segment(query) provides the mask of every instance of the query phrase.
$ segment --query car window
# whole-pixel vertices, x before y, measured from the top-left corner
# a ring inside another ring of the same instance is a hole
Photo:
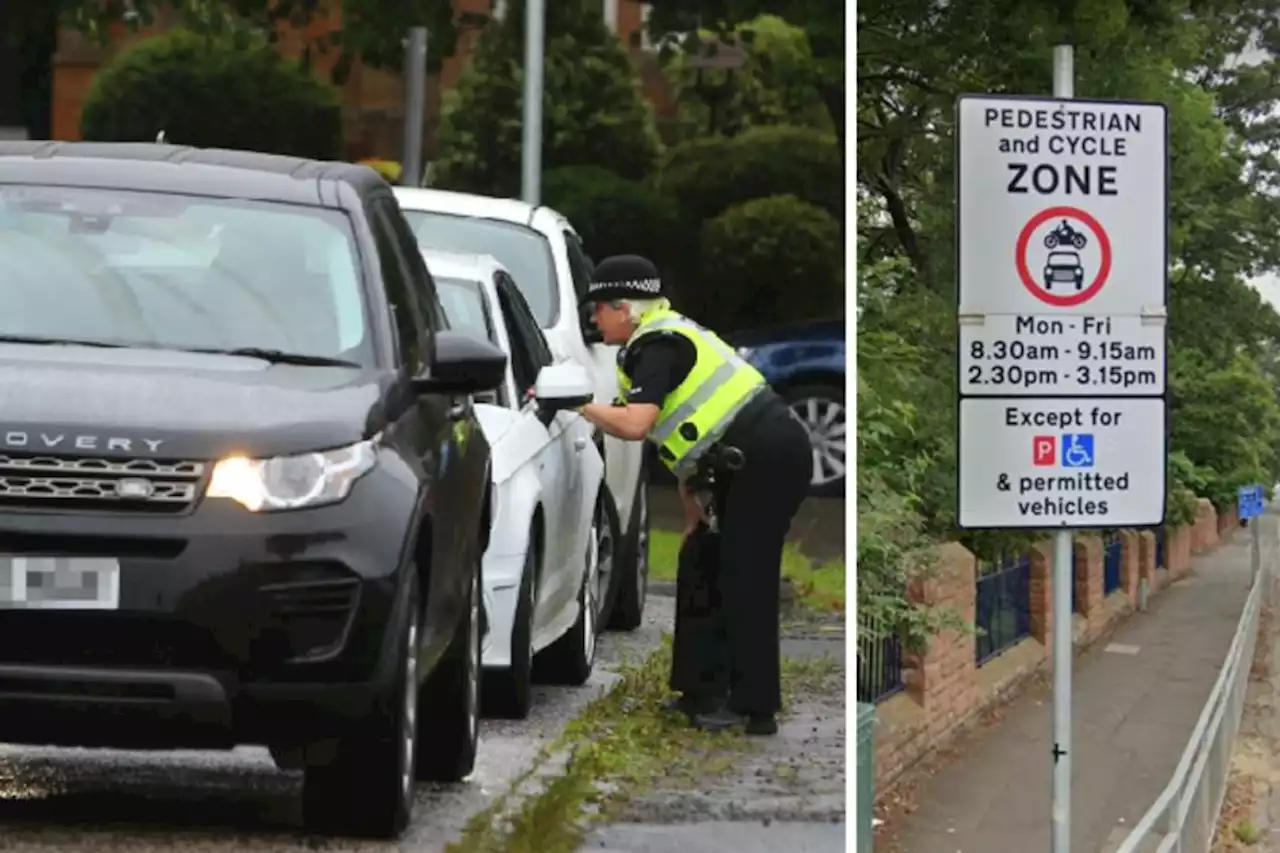
[[[482,340],[486,340],[496,345],[500,344],[485,299],[478,282],[446,277],[435,277],[437,291],[442,308],[450,328],[467,332]]]
[[[379,255],[384,284],[391,307],[397,336],[397,349],[401,364],[415,375],[424,368],[425,335],[426,318],[421,306],[420,288],[414,286],[414,278],[410,270],[408,259],[395,238],[386,207],[378,202],[371,207],[371,223]]]
[[[512,299],[512,289],[499,287],[498,292],[499,305],[510,340],[512,373],[519,394],[523,394],[535,385],[539,366],[533,344],[528,340],[528,325],[520,320],[520,307]]]
[[[580,301],[587,294],[591,277],[591,265],[587,258],[582,246],[580,238],[573,232],[567,230],[563,232],[566,242],[568,257],[575,293]]]
[[[530,308],[522,293],[509,275],[499,271],[494,278],[499,293],[505,293],[511,301],[515,322],[520,327],[521,335],[529,349],[531,358],[538,369],[553,363],[553,356],[544,334],[537,324]]]
[[[433,212],[405,210],[404,214],[418,242],[423,248],[462,253],[492,255],[509,271],[531,308],[537,323],[543,328],[551,328],[559,319],[559,296],[558,283],[550,243],[542,234],[527,226],[497,220]]]
[[[384,205],[388,224],[396,238],[397,245],[405,256],[408,269],[413,280],[425,280],[426,286],[418,290],[420,298],[420,306],[425,318],[428,330],[432,332],[445,327],[445,322],[433,279],[418,249],[419,245],[413,232],[394,199],[387,198],[378,203]]]
[[[366,292],[351,220],[343,211],[266,202],[117,190],[9,185],[0,190],[0,335],[82,339],[148,347],[218,349],[258,347],[372,363],[374,356],[368,333]]]

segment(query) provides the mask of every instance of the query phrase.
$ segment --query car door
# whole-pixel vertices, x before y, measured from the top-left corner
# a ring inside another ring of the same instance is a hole
[[[462,615],[469,575],[467,571],[467,515],[478,511],[483,492],[476,493],[468,478],[466,453],[471,431],[470,401],[463,395],[418,395],[415,404],[418,416],[413,442],[432,494],[429,504],[432,515],[431,540],[432,571],[428,572],[428,588],[424,590],[427,607],[425,625],[427,648],[447,641],[457,620]],[[374,228],[385,267],[390,265],[398,277],[392,292],[396,301],[397,327],[413,323],[422,347],[410,374],[421,372],[434,350],[434,332],[444,327],[444,318],[434,291],[434,286],[410,232],[389,197],[376,201],[373,208]]]
[[[573,555],[582,553],[580,542],[584,540],[586,533],[584,523],[585,483],[583,479],[583,470],[578,458],[592,438],[593,428],[583,416],[573,411],[560,411],[555,413],[550,425],[551,438],[559,445],[568,471],[564,494],[565,532],[566,540],[564,547],[567,561],[574,562]],[[539,366],[551,365],[556,359],[545,336],[517,285],[504,272],[504,286],[510,290],[513,302],[522,309],[517,311],[523,334],[532,343]]]
[[[545,529],[544,563],[538,596],[537,623],[542,624],[576,596],[576,585],[570,584],[565,572],[569,551],[571,528],[574,522],[569,502],[573,466],[564,445],[563,423],[558,413],[550,417],[538,411],[536,402],[528,392],[535,386],[538,372],[551,361],[549,353],[533,334],[538,329],[527,305],[509,276],[499,272],[494,281],[500,310],[510,340],[513,373],[518,394],[522,396],[521,417],[531,423],[523,426],[530,429],[535,422],[546,438],[533,455],[532,459],[542,491]]]

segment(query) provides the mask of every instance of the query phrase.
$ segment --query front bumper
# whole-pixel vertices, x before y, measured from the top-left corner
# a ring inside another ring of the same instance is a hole
[[[0,610],[0,729],[9,740],[92,743],[99,731],[105,744],[150,743],[274,742],[284,733],[299,737],[322,733],[365,714],[392,675],[389,648],[402,553],[413,519],[415,496],[403,480],[376,469],[360,481],[342,504],[310,510],[254,514],[228,501],[205,499],[185,517],[145,514],[0,511],[0,554],[116,557],[120,564],[119,608],[112,610]]]

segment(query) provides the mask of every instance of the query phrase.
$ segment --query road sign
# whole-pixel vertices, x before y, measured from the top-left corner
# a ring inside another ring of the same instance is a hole
[[[971,397],[960,400],[959,489],[959,525],[965,528],[1097,528],[1153,525],[1163,523],[1165,504],[1165,400],[1158,398],[1072,398],[1036,399]]]
[[[1166,374],[1167,230],[1168,183],[1167,110],[1159,104],[966,95],[958,99],[958,305],[961,349],[959,385],[961,396],[1159,396],[1165,393]]]
[[[1248,520],[1263,514],[1265,506],[1264,488],[1260,485],[1242,486],[1238,491],[1238,512],[1240,520]]]

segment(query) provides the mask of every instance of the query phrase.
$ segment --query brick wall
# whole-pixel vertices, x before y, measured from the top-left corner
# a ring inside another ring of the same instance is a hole
[[[975,634],[949,630],[933,638],[921,652],[903,654],[905,689],[878,704],[875,738],[876,794],[884,795],[905,770],[929,754],[941,748],[972,723],[982,711],[1008,698],[1033,674],[1048,667],[1053,632],[1052,605],[1053,547],[1049,540],[1033,546],[1030,555],[1030,636],[978,668],[975,658]],[[1211,502],[1201,500],[1194,524],[1167,530],[1165,552],[1167,570],[1156,567],[1156,536],[1150,531],[1122,531],[1121,588],[1103,597],[1103,542],[1096,534],[1075,536],[1073,559],[1074,583],[1078,605],[1072,629],[1076,648],[1083,648],[1099,639],[1138,606],[1141,581],[1146,580],[1148,597],[1189,572],[1192,552],[1218,544],[1220,524]],[[947,543],[937,550],[935,569],[928,580],[913,587],[912,596],[925,603],[953,607],[969,625],[974,622],[976,603],[976,561],[973,554],[957,543]],[[1225,538],[1236,528],[1225,522],[1221,528]],[[1233,510],[1222,513],[1225,520],[1236,518]]]

